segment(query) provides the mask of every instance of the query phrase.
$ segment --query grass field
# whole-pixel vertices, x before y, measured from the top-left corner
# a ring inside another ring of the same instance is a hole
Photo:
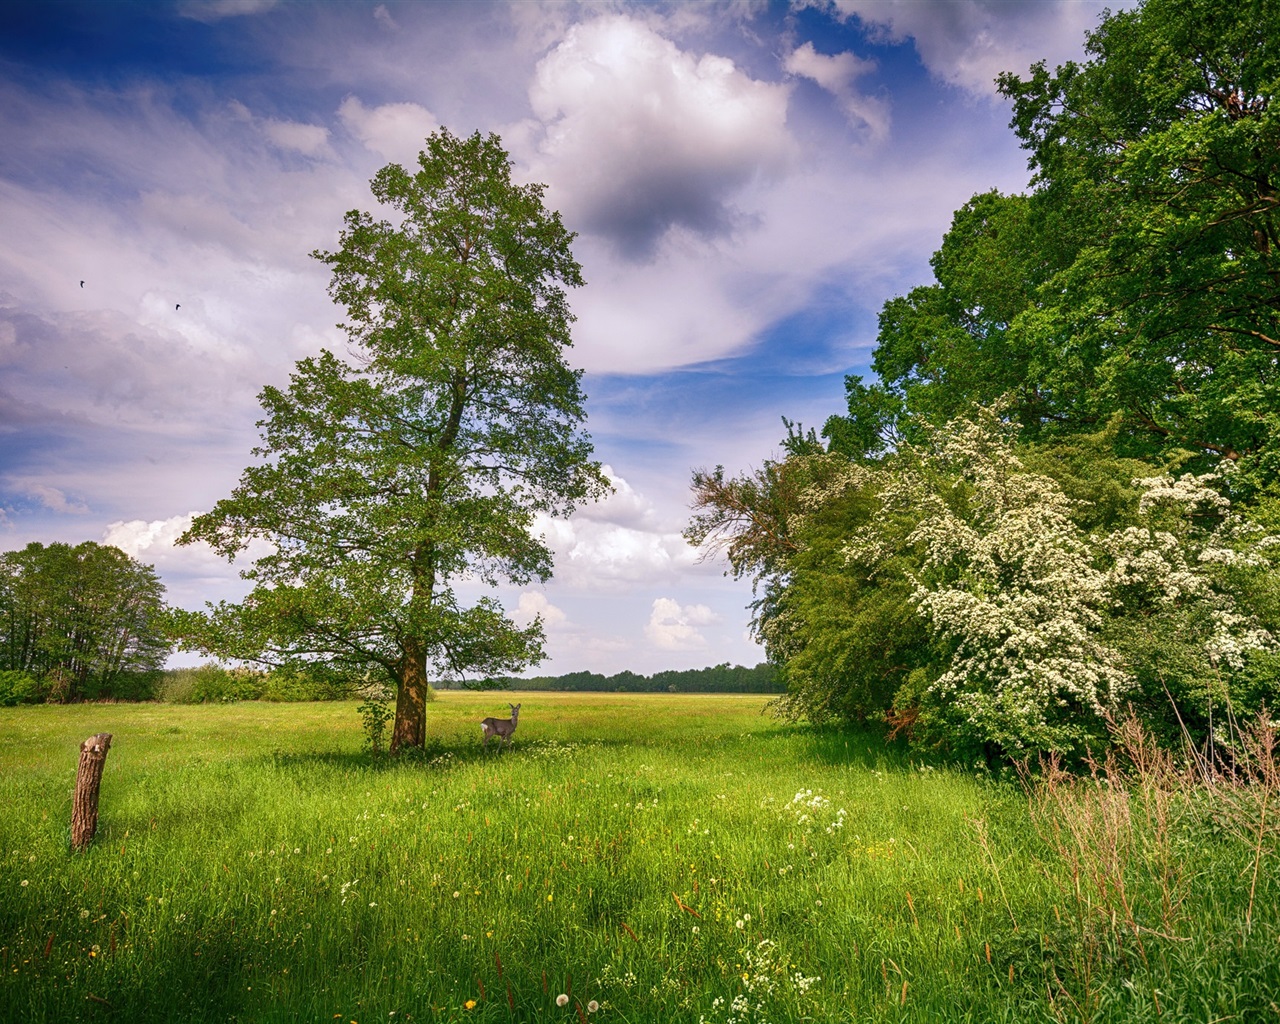
[[[1266,827],[1249,832],[1174,793],[1156,808],[1139,792],[1120,805],[1103,785],[1081,805],[1049,799],[1038,814],[1017,782],[918,763],[866,733],[810,730],[762,716],[760,696],[445,693],[428,708],[433,749],[425,759],[395,762],[366,755],[354,704],[96,705],[0,710],[0,1021],[60,1021],[642,1021],[732,1024],[797,1021],[1280,1021],[1280,895]],[[99,838],[85,855],[68,853],[70,801],[80,740],[100,730],[115,734],[102,785]],[[513,752],[481,754],[477,719],[504,711],[507,699],[524,702]]]

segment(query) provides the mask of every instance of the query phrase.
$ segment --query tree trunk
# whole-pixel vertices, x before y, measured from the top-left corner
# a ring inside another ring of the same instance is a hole
[[[72,811],[71,832],[72,849],[84,850],[93,839],[97,829],[99,788],[112,735],[107,733],[98,733],[82,742]]]
[[[413,645],[406,653],[402,666],[397,694],[394,726],[389,751],[394,754],[404,747],[425,748],[426,708],[428,685],[423,658],[418,645]]]

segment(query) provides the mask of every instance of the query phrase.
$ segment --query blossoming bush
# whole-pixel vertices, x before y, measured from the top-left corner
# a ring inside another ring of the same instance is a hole
[[[1139,497],[1129,522],[1105,532],[1085,530],[1088,514],[1054,477],[1027,469],[1009,427],[991,410],[979,410],[974,419],[956,421],[904,449],[883,471],[880,512],[854,533],[845,553],[849,570],[871,577],[908,552],[903,572],[911,584],[910,602],[931,630],[931,660],[911,674],[895,699],[899,709],[910,708],[917,733],[962,748],[972,745],[1018,758],[1053,752],[1071,755],[1106,740],[1106,722],[1131,701],[1158,724],[1212,730],[1213,709],[1251,712],[1273,695],[1275,637],[1265,621],[1274,617],[1277,542],[1233,511],[1220,475],[1151,476],[1130,482]],[[916,524],[904,537],[900,525],[905,516]]]

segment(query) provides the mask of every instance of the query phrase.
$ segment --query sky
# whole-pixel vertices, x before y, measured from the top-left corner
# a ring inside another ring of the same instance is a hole
[[[238,570],[205,548],[173,545],[192,518],[229,494],[252,457],[262,386],[284,385],[295,362],[324,348],[347,351],[316,249],[334,249],[346,210],[377,210],[367,182],[386,163],[412,164],[432,129],[499,134],[521,181],[545,183],[547,205],[562,212],[587,284],[570,296],[577,319],[569,362],[584,370],[588,431],[616,489],[610,499],[543,526],[557,566],[548,584],[496,593],[518,622],[541,614],[548,638],[540,673],[654,671],[763,660],[749,633],[751,588],[683,540],[695,467],[746,472],[779,453],[783,417],[815,427],[842,411],[845,374],[867,376],[881,305],[931,278],[929,262],[957,208],[977,192],[1025,190],[1029,171],[993,82],[999,72],[1082,59],[1084,37],[1104,8],[1090,0],[709,0],[697,3],[446,2],[308,3],[243,0],[6,2],[0,15],[0,551],[53,541],[111,543],[158,570],[172,604],[193,609],[246,592]]]

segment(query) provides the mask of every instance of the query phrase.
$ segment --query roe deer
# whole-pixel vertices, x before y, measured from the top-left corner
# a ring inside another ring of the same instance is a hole
[[[487,744],[490,737],[495,736],[499,739],[500,750],[503,744],[510,745],[512,736],[516,728],[521,704],[509,705],[511,712],[510,719],[501,719],[490,717],[483,719],[480,723],[483,735],[483,745],[487,750]]]

